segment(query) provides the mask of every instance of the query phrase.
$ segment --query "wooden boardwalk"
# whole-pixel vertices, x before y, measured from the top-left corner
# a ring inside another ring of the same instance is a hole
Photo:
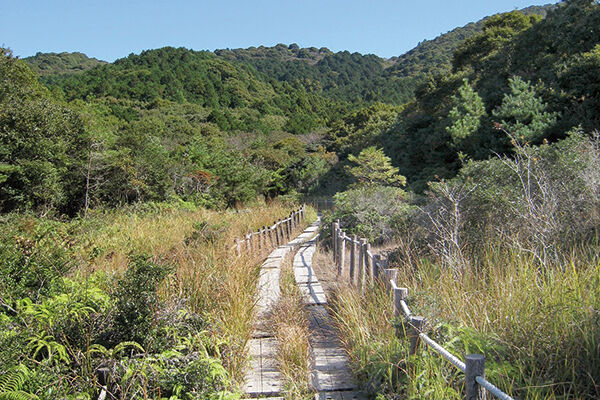
[[[312,352],[312,382],[317,393],[315,398],[321,400],[331,399],[340,400],[365,400],[366,396],[358,391],[348,365],[348,359],[345,351],[342,346],[332,325],[330,316],[326,307],[327,302],[326,295],[312,267],[312,259],[316,249],[316,238],[302,246],[294,258],[294,273],[296,282],[303,294],[305,304],[309,312],[310,341]]]
[[[283,398],[277,396],[281,395],[283,387],[283,379],[278,367],[276,359],[277,349],[277,342],[268,324],[272,307],[279,301],[280,295],[279,277],[282,265],[286,256],[297,249],[301,245],[315,236],[318,232],[318,222],[307,228],[304,232],[294,239],[272,251],[261,266],[257,294],[257,313],[252,337],[246,346],[250,356],[250,365],[245,377],[244,392],[251,398],[270,398],[274,400]]]

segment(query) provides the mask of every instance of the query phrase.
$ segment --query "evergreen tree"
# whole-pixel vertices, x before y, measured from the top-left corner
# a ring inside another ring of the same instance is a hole
[[[510,92],[505,94],[501,105],[493,111],[493,116],[501,120],[502,125],[504,129],[513,134],[525,142],[540,140],[545,130],[551,126],[556,122],[557,116],[557,112],[546,112],[547,106],[537,94],[535,89],[530,83],[525,81],[518,76],[514,76],[509,79],[509,84]]]
[[[361,151],[358,156],[349,155],[348,160],[358,165],[348,168],[348,172],[358,180],[358,185],[371,186],[379,185],[388,186],[403,186],[407,183],[404,176],[398,174],[398,168],[392,166],[390,158],[386,156],[382,149],[377,148],[374,146],[370,146]]]
[[[479,128],[481,124],[481,118],[486,115],[485,107],[482,100],[477,93],[472,88],[467,79],[464,79],[463,84],[458,90],[458,94],[452,96],[451,101],[453,106],[448,116],[450,124],[446,127],[446,131],[450,134],[454,144],[457,145],[465,139],[471,137]]]

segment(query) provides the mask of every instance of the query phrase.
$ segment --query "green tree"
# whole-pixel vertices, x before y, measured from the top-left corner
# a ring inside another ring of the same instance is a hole
[[[359,152],[359,156],[349,155],[348,160],[353,163],[357,164],[356,166],[348,167],[348,172],[357,180],[359,186],[374,186],[378,185],[387,186],[403,186],[407,183],[404,176],[398,174],[398,168],[392,166],[390,158],[386,156],[382,149],[377,148],[373,145]]]
[[[540,139],[546,129],[555,124],[558,114],[555,112],[546,112],[547,106],[537,94],[535,89],[530,82],[526,82],[518,76],[514,76],[509,79],[509,84],[510,92],[505,94],[501,105],[492,112],[493,116],[500,119],[504,129],[520,138],[523,142],[532,141],[536,141]]]
[[[495,15],[486,20],[482,32],[466,40],[459,46],[454,55],[452,63],[455,71],[461,70],[467,66],[476,67],[484,60],[494,55],[507,43],[515,36],[541,20],[540,15],[525,15],[517,10],[512,12]]]
[[[325,141],[329,149],[336,152],[342,156],[352,152],[357,152],[361,149],[374,143],[380,135],[391,127],[396,120],[402,107],[393,106],[381,103],[377,103],[370,106],[352,112],[344,116],[331,124],[331,128],[326,132]]]
[[[88,146],[84,136],[84,126],[78,115],[53,98],[48,90],[39,84],[36,76],[23,61],[14,58],[9,50],[0,49],[0,182],[0,210],[5,211],[33,208],[42,213],[54,210],[70,213],[76,212],[83,202],[84,182],[82,171]]]
[[[457,94],[451,97],[451,101],[453,106],[448,116],[450,124],[446,127],[446,131],[450,134],[454,144],[457,145],[467,138],[471,137],[479,128],[481,124],[481,118],[486,115],[485,107],[482,100],[477,93],[472,88],[467,79],[464,79],[463,84],[458,90]]]

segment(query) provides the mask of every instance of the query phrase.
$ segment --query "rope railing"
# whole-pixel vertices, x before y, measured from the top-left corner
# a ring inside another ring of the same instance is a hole
[[[399,337],[406,335],[410,342],[409,353],[416,355],[421,341],[465,374],[466,398],[470,400],[486,400],[486,391],[490,393],[497,398],[504,400],[513,400],[513,398],[485,379],[485,360],[483,355],[477,354],[467,354],[464,362],[426,334],[426,318],[412,314],[406,302],[408,295],[408,289],[397,285],[397,276],[398,270],[388,268],[388,260],[371,251],[371,246],[364,238],[358,239],[356,235],[348,236],[340,227],[340,223],[337,219],[332,225],[332,240],[333,256],[338,272],[338,278],[346,275],[347,256],[349,260],[349,269],[348,273],[351,283],[356,285],[360,284],[360,288],[364,292],[367,282],[373,284],[377,281],[384,283],[387,289],[393,293],[394,318],[403,320],[402,328],[398,327],[395,334]],[[406,325],[409,328],[407,332],[403,329]]]
[[[306,217],[306,206],[302,205],[300,208],[290,213],[287,218],[275,221],[272,226],[264,226],[256,231],[248,233],[241,238],[234,238],[234,244],[230,249],[231,251],[235,250],[238,258],[245,253],[250,254],[256,251],[277,247],[291,240],[294,233],[297,227],[301,226]]]

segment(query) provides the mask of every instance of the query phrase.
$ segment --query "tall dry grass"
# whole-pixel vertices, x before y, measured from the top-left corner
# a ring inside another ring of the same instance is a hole
[[[293,255],[287,258],[282,267],[280,278],[281,298],[272,311],[271,324],[279,345],[278,352],[278,361],[280,370],[285,380],[285,390],[284,395],[286,400],[308,400],[314,397],[314,393],[312,389],[310,379],[311,365],[310,361],[309,324],[306,310],[304,306],[302,295],[295,282],[292,264]]]
[[[156,260],[173,266],[173,272],[161,289],[161,296],[165,299],[174,297],[186,299],[193,310],[203,315],[210,323],[210,334],[224,364],[233,378],[239,382],[243,374],[243,369],[246,359],[244,348],[252,329],[254,314],[255,294],[261,257],[267,253],[238,256],[231,249],[235,237],[241,237],[248,232],[272,225],[274,221],[288,216],[293,207],[277,203],[273,203],[238,212],[234,210],[219,212],[200,209],[196,210],[169,209],[153,212],[138,213],[134,212],[111,214],[98,228],[89,234],[82,259],[90,259],[85,272],[104,271],[114,275],[126,271],[130,254],[147,254]]]
[[[473,352],[486,354],[488,377],[498,386],[518,398],[537,399],[600,399],[600,268],[597,256],[588,248],[580,248],[562,266],[541,270],[532,256],[491,246],[479,256],[477,264],[460,275],[432,260],[422,259],[411,265],[399,265],[398,283],[409,288],[411,311],[428,318],[431,335],[460,357]],[[464,376],[432,352],[424,351],[415,359],[406,354],[406,341],[396,339],[392,326],[392,297],[378,286],[364,294],[347,286],[337,290],[332,302],[336,318],[357,374],[368,389],[390,399],[406,396],[410,398],[459,399],[463,394]]]

